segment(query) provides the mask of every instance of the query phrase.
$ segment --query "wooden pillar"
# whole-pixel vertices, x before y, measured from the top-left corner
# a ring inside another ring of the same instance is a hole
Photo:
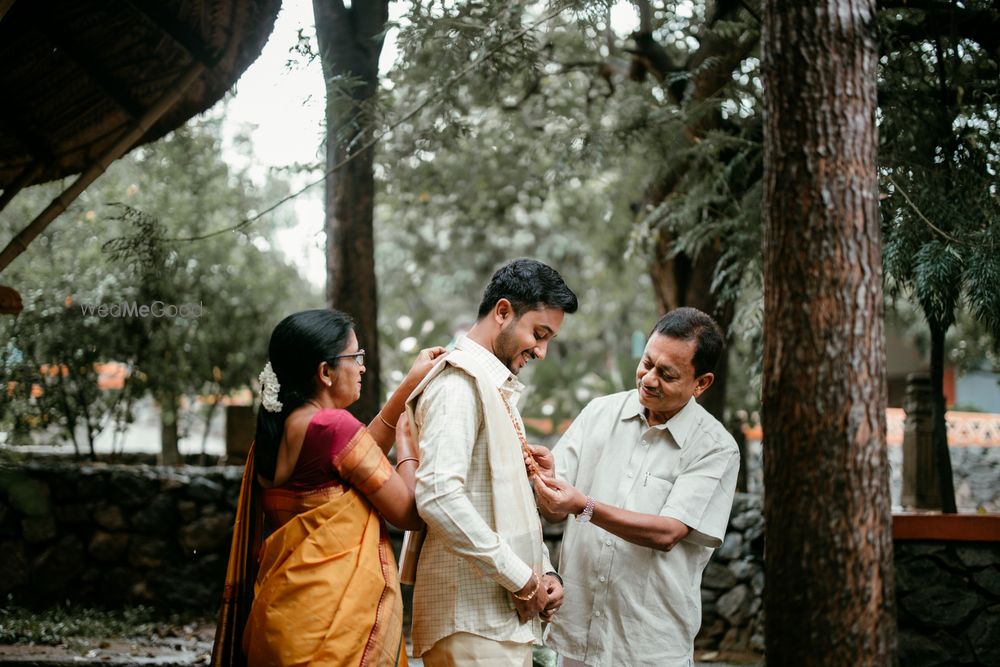
[[[903,443],[903,470],[901,504],[908,509],[942,510],[941,495],[933,442],[933,408],[930,376],[926,373],[913,373],[907,376],[907,387],[904,407],[906,413]]]

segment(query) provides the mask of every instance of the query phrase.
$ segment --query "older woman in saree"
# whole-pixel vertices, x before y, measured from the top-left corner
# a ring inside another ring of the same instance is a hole
[[[344,409],[359,398],[365,360],[349,316],[334,310],[310,310],[289,315],[276,326],[269,344],[269,361],[261,375],[262,393],[255,442],[245,467],[212,665],[305,665],[398,666],[407,664],[402,631],[402,606],[396,567],[383,518],[402,529],[420,527],[413,496],[416,449],[404,421],[400,426],[395,470],[386,457],[393,443],[406,397],[432,367],[444,348],[424,349],[392,397],[367,427]]]

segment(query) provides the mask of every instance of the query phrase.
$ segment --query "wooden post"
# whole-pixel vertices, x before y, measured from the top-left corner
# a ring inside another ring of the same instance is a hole
[[[907,387],[905,403],[905,417],[903,444],[903,469],[901,503],[907,509],[942,510],[941,494],[933,440],[933,409],[930,376],[926,373],[913,373],[907,376]]]
[[[253,406],[229,405],[226,408],[226,428],[225,432],[227,461],[245,460],[248,454],[255,435],[256,427],[256,417]]]

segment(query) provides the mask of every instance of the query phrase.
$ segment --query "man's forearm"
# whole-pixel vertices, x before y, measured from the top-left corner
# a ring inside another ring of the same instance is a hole
[[[593,514],[591,522],[600,527],[634,544],[667,552],[690,532],[690,528],[681,522],[673,518],[635,512],[616,507],[602,502],[595,502]]]

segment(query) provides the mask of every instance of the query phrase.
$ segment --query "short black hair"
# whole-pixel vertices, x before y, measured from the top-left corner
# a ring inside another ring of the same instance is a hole
[[[576,312],[578,305],[577,297],[565,283],[557,271],[546,265],[533,259],[519,258],[508,263],[495,272],[485,290],[479,307],[478,318],[480,319],[490,312],[500,299],[507,299],[512,305],[515,315],[519,317],[527,311],[545,308],[556,308],[568,314]]]
[[[707,314],[695,308],[689,307],[682,307],[669,311],[656,323],[651,334],[658,334],[685,341],[696,341],[696,347],[692,362],[697,377],[714,370],[725,349],[724,335],[718,324]]]

